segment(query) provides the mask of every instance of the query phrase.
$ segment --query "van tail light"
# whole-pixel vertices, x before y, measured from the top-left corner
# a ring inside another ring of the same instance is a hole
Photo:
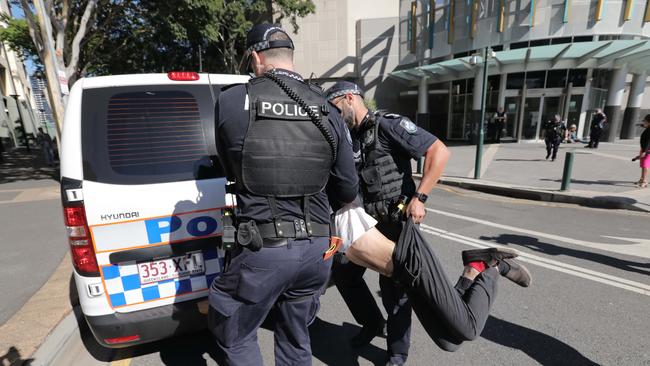
[[[127,343],[131,342],[138,341],[140,340],[140,336],[136,334],[137,335],[123,336],[125,337],[110,338],[104,339],[104,343],[111,345]]]
[[[199,74],[195,72],[181,71],[172,71],[167,74],[169,79],[175,81],[196,81],[200,79],[200,75]]]
[[[64,207],[64,217],[74,268],[81,274],[87,276],[99,276],[99,270],[94,250],[92,241],[83,206],[76,207]]]

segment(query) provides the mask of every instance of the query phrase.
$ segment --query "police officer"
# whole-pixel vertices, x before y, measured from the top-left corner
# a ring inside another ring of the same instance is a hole
[[[607,122],[607,118],[600,108],[595,110],[592,118],[590,126],[590,140],[588,144],[584,148],[592,148],[597,149],[599,144],[600,139],[606,123]]]
[[[401,232],[403,216],[399,214],[400,207],[404,206],[404,213],[418,223],[422,221],[425,215],[424,205],[430,192],[443,169],[449,155],[447,147],[433,135],[419,128],[405,116],[370,111],[365,105],[362,91],[356,84],[344,81],[334,84],[327,92],[328,99],[338,108],[351,131],[357,168],[360,178],[360,185],[365,210],[379,221],[376,228],[390,240],[397,241]],[[388,278],[380,275],[380,285],[383,303],[388,315],[387,323],[388,365],[400,365],[406,363],[410,342],[411,318],[411,304],[404,290]],[[352,262],[336,267],[333,272],[333,278],[356,320],[363,318],[363,314],[353,314],[367,306],[374,313],[374,300],[366,295],[367,291],[351,291],[345,288],[351,284],[359,288],[363,271],[356,268]],[[411,175],[411,159],[417,159],[425,156],[423,178],[417,187]],[[353,272],[357,277],[350,277]]]
[[[506,125],[507,121],[507,115],[503,107],[498,107],[497,111],[494,115],[494,125],[493,138],[493,142],[500,143],[500,139],[502,134],[502,132]]]
[[[547,150],[546,161],[551,157],[551,161],[554,161],[556,158],[560,143],[564,139],[566,131],[566,126],[561,120],[560,116],[556,114],[553,119],[546,122],[544,126],[545,136],[546,152]]]
[[[247,34],[247,48],[252,70],[256,76],[247,83],[224,88],[219,95],[215,113],[217,151],[229,181],[234,181],[237,203],[235,212],[236,240],[227,269],[212,283],[210,290],[209,325],[221,354],[220,364],[235,365],[263,365],[256,335],[257,330],[271,310],[275,339],[275,365],[311,365],[310,339],[307,327],[314,319],[319,306],[319,295],[329,276],[331,261],[323,258],[329,244],[329,199],[343,203],[352,202],[358,193],[358,179],[355,172],[350,138],[344,123],[334,107],[327,102],[321,89],[306,82],[293,69],[293,43],[285,30],[270,24],[262,24],[253,27]],[[224,227],[224,246],[231,242],[230,230]]]

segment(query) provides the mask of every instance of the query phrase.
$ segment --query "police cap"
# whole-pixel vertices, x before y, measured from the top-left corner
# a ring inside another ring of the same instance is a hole
[[[293,43],[287,32],[283,30],[280,26],[268,23],[264,23],[253,26],[248,32],[246,42],[247,52],[257,51],[258,52],[273,48],[287,48],[294,49]],[[277,32],[284,33],[288,39],[286,40],[270,40],[270,36]]]
[[[327,99],[331,100],[337,97],[347,94],[353,94],[361,96],[363,99],[364,95],[363,91],[357,84],[347,81],[340,81],[336,83],[326,91]]]

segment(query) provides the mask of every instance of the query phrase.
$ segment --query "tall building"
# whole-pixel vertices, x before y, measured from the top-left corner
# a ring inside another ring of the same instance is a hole
[[[2,139],[4,146],[19,145],[23,133],[30,135],[35,135],[38,127],[34,117],[33,110],[34,100],[31,87],[28,80],[24,64],[17,54],[10,49],[7,45],[0,43],[0,102],[0,139]],[[0,0],[0,13],[12,15],[8,0]]]
[[[54,123],[53,114],[48,102],[46,94],[47,92],[47,86],[43,78],[37,75],[33,75],[29,77],[34,98],[35,106],[34,104],[37,124],[48,130],[48,132],[55,133],[52,131],[57,131]]]
[[[520,0],[514,1],[449,0],[445,1],[400,1],[400,66],[389,75],[400,79],[405,89],[399,99],[410,103],[421,112],[420,120],[426,120],[437,133],[450,139],[461,139],[476,133],[483,87],[484,53],[488,48],[486,98],[487,111],[493,113],[499,105],[508,112],[507,135],[518,140],[534,140],[540,138],[542,123],[558,113],[570,124],[576,124],[580,133],[587,134],[592,113],[596,108],[602,108],[608,116],[608,129],[605,134],[607,141],[635,136],[640,115],[650,109],[650,98],[646,92],[650,52],[650,9],[648,1],[633,0],[617,1],[593,0],[584,1],[566,0]]]
[[[498,106],[504,107],[508,115],[507,136],[518,141],[539,140],[543,122],[558,113],[570,124],[576,124],[581,135],[588,135],[592,111],[602,107],[610,120],[604,137],[607,141],[638,136],[637,123],[644,114],[650,112],[650,93],[646,93],[650,54],[650,0],[474,0],[354,1],[316,1],[316,14],[303,19],[297,41],[297,64],[304,75],[314,72],[315,78],[326,83],[340,78],[355,81],[366,88],[379,107],[407,115],[443,139],[468,139],[477,134],[480,115],[485,49],[489,49],[485,90],[486,116],[492,115]],[[301,59],[300,52],[308,52]],[[354,38],[355,47],[349,46]]]
[[[299,29],[297,34],[290,34],[296,46],[294,59],[297,71],[305,77],[311,77],[326,87],[336,80],[347,80],[356,82],[365,89],[367,99],[374,99],[378,105],[384,105],[388,102],[381,93],[375,93],[380,85],[395,84],[397,79],[388,80],[389,72],[394,70],[399,64],[398,54],[399,50],[399,9],[398,2],[394,0],[313,0],[316,8],[315,13],[298,20]],[[286,22],[282,25],[288,32],[293,30],[290,23]]]

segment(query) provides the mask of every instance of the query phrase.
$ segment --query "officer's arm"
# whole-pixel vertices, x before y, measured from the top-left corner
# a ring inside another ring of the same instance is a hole
[[[337,159],[334,163],[331,169],[327,189],[328,195],[331,201],[336,201],[343,205],[354,201],[358,192],[358,177],[355,166],[351,142],[348,131],[339,113],[332,108],[329,115],[329,119],[337,141]]]
[[[448,160],[450,156],[450,152],[444,143],[437,139],[426,151],[424,155],[424,162],[423,175],[417,190],[418,193],[423,193],[428,195],[434,186],[441,177]]]

